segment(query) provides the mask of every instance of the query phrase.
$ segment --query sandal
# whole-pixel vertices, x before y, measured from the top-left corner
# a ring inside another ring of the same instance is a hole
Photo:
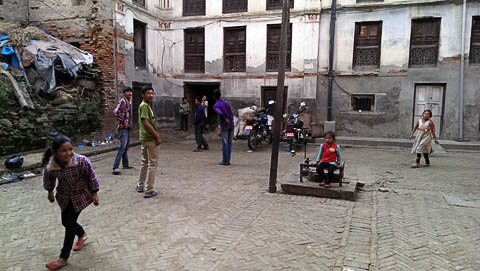
[[[331,184],[327,183],[323,186],[326,188],[330,188],[333,186]]]
[[[412,168],[418,168],[421,166],[417,163],[414,163],[409,166]]]
[[[323,186],[326,184],[325,181],[323,181],[318,185]]]
[[[52,261],[46,264],[47,269],[52,270],[57,270],[67,265],[68,263],[68,262],[64,264],[63,265],[58,262],[58,260],[53,260],[55,261]]]
[[[75,244],[73,248],[73,251],[77,251],[81,249],[81,247],[82,249],[85,242],[88,238],[87,234],[85,233]]]
[[[429,167],[431,165],[429,164],[425,164],[427,163],[420,165],[423,167]]]

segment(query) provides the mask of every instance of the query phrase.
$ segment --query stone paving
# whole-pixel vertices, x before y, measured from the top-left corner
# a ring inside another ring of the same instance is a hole
[[[350,179],[358,179],[368,184],[361,190],[357,202],[287,195],[280,192],[273,194],[267,192],[270,155],[268,149],[248,154],[245,141],[235,142],[232,167],[218,166],[220,154],[219,141],[212,142],[210,152],[193,153],[194,144],[192,140],[179,143],[168,142],[161,145],[159,166],[156,185],[159,196],[147,200],[134,191],[139,165],[139,146],[129,150],[130,158],[136,169],[126,171],[120,176],[110,175],[115,152],[90,157],[101,181],[100,206],[87,208],[80,216],[79,220],[90,236],[83,251],[72,252],[69,265],[61,270],[355,270],[480,270],[480,209],[448,205],[443,195],[478,202],[480,192],[479,167],[480,157],[478,153],[449,153],[433,155],[431,168],[419,169],[407,168],[415,156],[402,149],[343,148],[343,157],[347,161],[346,176]],[[0,186],[0,270],[43,270],[46,262],[58,257],[64,235],[58,205],[49,203],[40,177],[11,184]],[[298,171],[298,165],[303,159],[303,154],[292,158],[285,152],[280,153],[280,177]],[[314,157],[317,149],[310,146],[309,156]],[[388,192],[377,191],[379,187],[388,188]]]

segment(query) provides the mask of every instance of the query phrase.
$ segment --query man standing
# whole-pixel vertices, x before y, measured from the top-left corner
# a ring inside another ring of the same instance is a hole
[[[206,123],[204,132],[207,133],[208,133],[208,103],[207,97],[204,95],[202,98],[202,105],[204,109],[205,113],[206,120],[205,120],[206,122],[204,123]]]
[[[201,99],[200,97],[196,97],[195,100],[195,104],[197,107],[194,123],[195,127],[195,137],[197,145],[197,148],[193,151],[195,152],[199,152],[203,150],[207,150],[209,149],[208,144],[204,136],[204,130],[206,125],[207,127],[206,121],[205,110],[202,104]]]
[[[141,149],[142,155],[140,176],[136,191],[140,193],[145,192],[144,198],[150,198],[156,196],[158,193],[153,190],[157,165],[157,157],[158,147],[162,142],[161,138],[155,128],[155,123],[156,121],[151,107],[154,95],[154,91],[152,87],[144,87],[141,92],[142,92],[143,101],[139,106],[139,138],[141,142]],[[145,180],[148,183],[145,190]],[[146,177],[148,172],[148,178]]]
[[[218,164],[226,166],[230,165],[234,127],[234,122],[233,113],[229,103],[221,98],[221,93],[219,89],[215,89],[213,93],[216,100],[214,107],[215,112],[219,115],[220,119],[221,128],[222,148],[222,161]]]
[[[182,102],[180,105],[180,109],[179,111],[181,115],[181,125],[180,130],[186,132],[188,132],[188,117],[190,110],[190,108],[186,97],[184,97],[182,98]]]
[[[121,172],[118,168],[120,164],[120,160],[122,159],[123,169],[130,169],[128,158],[128,151],[130,139],[131,119],[131,108],[132,110],[131,100],[133,92],[131,88],[127,86],[123,88],[123,92],[124,96],[118,103],[115,109],[114,108],[113,114],[118,121],[117,125],[117,129],[120,141],[120,145],[114,162],[113,169],[113,174],[117,175],[121,175]]]

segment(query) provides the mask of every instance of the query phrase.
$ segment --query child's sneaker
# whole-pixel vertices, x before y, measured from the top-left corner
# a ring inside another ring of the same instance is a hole
[[[425,164],[427,163],[420,165],[423,167],[429,167],[431,165],[429,164]]]
[[[419,163],[414,163],[409,166],[412,168],[419,168],[420,167]]]

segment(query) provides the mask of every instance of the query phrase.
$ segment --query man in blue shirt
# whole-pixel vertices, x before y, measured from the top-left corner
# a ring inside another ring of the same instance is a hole
[[[216,102],[213,108],[220,118],[221,133],[222,143],[222,161],[218,164],[226,166],[230,165],[231,156],[232,148],[232,143],[234,131],[234,122],[233,113],[230,105],[226,100],[220,99],[221,93],[219,89],[215,89],[213,93],[216,100]]]
[[[194,123],[195,129],[195,137],[197,145],[197,148],[193,151],[195,152],[199,152],[203,150],[207,150],[209,149],[208,144],[203,134],[204,134],[205,127],[208,125],[205,113],[205,109],[203,106],[201,97],[196,97],[195,100],[195,106],[197,106]]]

